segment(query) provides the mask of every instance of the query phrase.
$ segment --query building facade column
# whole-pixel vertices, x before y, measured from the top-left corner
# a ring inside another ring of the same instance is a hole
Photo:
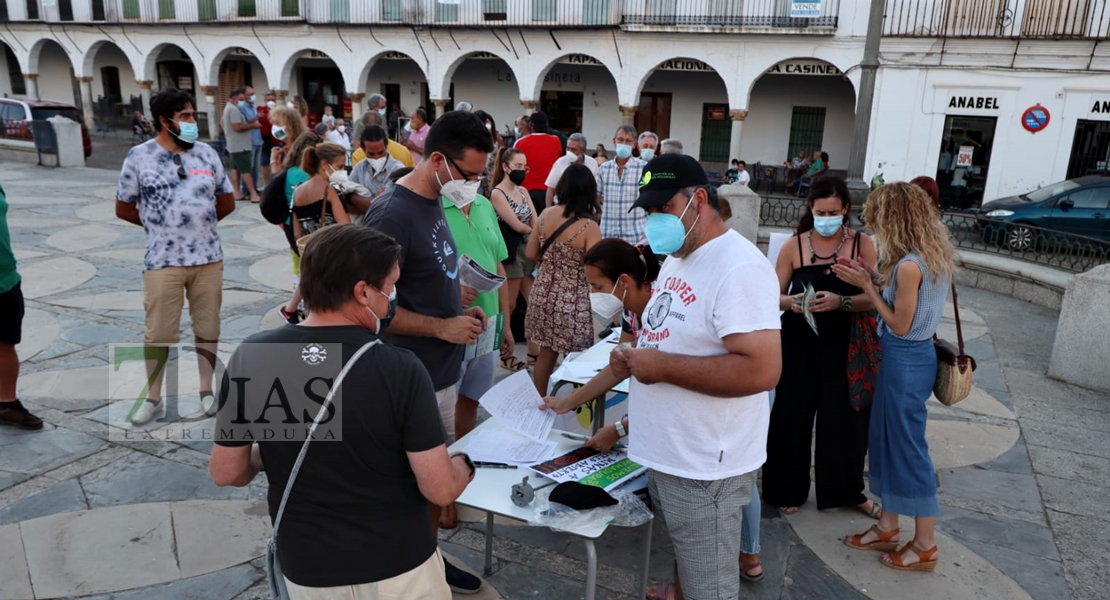
[[[82,107],[83,118],[86,128],[91,131],[95,130],[95,117],[92,93],[92,77],[78,77]]]
[[[276,101],[279,105],[283,105],[286,103],[288,95],[288,90],[274,89],[273,88],[272,92],[275,96]]]
[[[730,160],[733,158],[740,158],[740,154],[742,134],[742,126],[749,112],[745,109],[731,109],[729,114],[732,122],[729,147]]]
[[[443,116],[447,110],[447,105],[449,101],[445,99],[433,99],[432,102],[435,108],[435,118],[439,118]]]
[[[199,86],[207,106],[204,107],[204,111],[207,116],[207,132],[205,132],[209,140],[214,140],[218,139],[218,133],[220,129],[220,120],[221,112],[217,110],[216,96],[219,92],[218,86]],[[195,107],[198,111],[202,107]]]
[[[638,110],[639,106],[620,106],[620,110],[622,115],[622,124],[627,125],[634,125],[636,114]]]
[[[352,124],[358,121],[364,113],[364,107],[362,103],[366,95],[365,93],[348,93],[348,97],[351,101],[352,113],[351,120]]]
[[[521,102],[521,104],[524,110],[524,114],[527,115],[537,112],[538,108],[538,102],[531,100],[526,100]]]
[[[142,109],[143,114],[149,119],[151,118],[150,106],[150,102],[152,94],[153,81],[149,80],[140,80],[136,82],[139,84]]]
[[[27,98],[32,99],[39,99],[39,95],[37,81],[39,75],[36,73],[24,73],[23,76],[25,84]]]

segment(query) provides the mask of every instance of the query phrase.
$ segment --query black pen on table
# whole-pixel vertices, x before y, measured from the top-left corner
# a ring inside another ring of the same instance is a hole
[[[472,462],[476,468],[483,468],[506,469],[516,469],[518,466],[504,463],[489,462],[477,461]]]

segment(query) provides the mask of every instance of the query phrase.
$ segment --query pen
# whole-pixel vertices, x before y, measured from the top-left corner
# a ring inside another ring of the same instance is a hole
[[[485,468],[508,469],[515,469],[518,467],[515,465],[511,465],[504,463],[474,461],[473,464],[478,468]]]
[[[572,433],[563,432],[561,435],[565,438],[576,441],[585,442],[590,439],[583,435],[571,434]]]

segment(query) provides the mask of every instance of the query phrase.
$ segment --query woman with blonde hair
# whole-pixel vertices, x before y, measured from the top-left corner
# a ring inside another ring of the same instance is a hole
[[[925,438],[927,414],[925,402],[929,399],[936,375],[937,359],[931,339],[940,321],[954,268],[953,251],[947,228],[936,218],[936,210],[926,192],[914,184],[899,182],[882,186],[868,196],[863,213],[877,243],[878,271],[856,260],[840,258],[832,270],[844,281],[862,289],[880,314],[882,361],[876,378],[869,437],[871,491],[881,498],[884,510],[878,524],[861,534],[846,536],[843,543],[855,549],[885,551],[879,556],[882,565],[901,570],[934,571],[939,557],[935,539],[935,523],[939,510],[935,471]],[[899,516],[903,514],[915,517],[914,540],[899,549]]]
[[[288,149],[295,140],[299,139],[301,135],[307,132],[307,128],[296,111],[286,106],[278,106],[270,110],[269,117],[271,125],[271,137],[276,142],[274,147],[271,151],[270,162],[272,170],[276,173],[282,166]],[[299,158],[295,164],[299,164]]]
[[[296,111],[300,116],[302,122],[306,129],[309,127],[309,108],[307,102],[300,96],[293,96],[291,100],[287,103],[287,107]]]

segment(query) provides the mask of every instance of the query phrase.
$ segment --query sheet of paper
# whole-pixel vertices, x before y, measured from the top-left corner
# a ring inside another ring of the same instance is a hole
[[[467,453],[474,461],[497,462],[515,464],[532,464],[549,460],[555,456],[558,448],[558,443],[554,441],[540,443],[511,431],[500,429],[487,428],[477,432],[470,440],[466,448]]]
[[[810,304],[816,300],[816,292],[811,284],[807,283],[802,297],[801,306],[802,313],[806,321],[810,326],[816,335],[819,335],[814,314],[809,311]]]
[[[498,289],[504,282],[505,278],[490,272],[477,263],[474,259],[467,255],[462,255],[460,259],[460,284],[474,288],[480,293],[489,292]]]
[[[504,379],[488,391],[480,400],[481,405],[504,425],[537,442],[546,442],[555,418],[555,413],[549,410],[539,410],[539,406],[544,402],[537,391],[529,373],[526,369]]]
[[[464,354],[464,360],[469,360],[473,358],[499,350],[501,346],[504,322],[504,313],[498,313],[487,317],[487,325],[485,329],[474,343],[467,345]]]
[[[627,459],[627,451],[615,449],[605,453],[601,453],[586,447],[581,447],[563,455],[539,464],[530,465],[528,468],[544,476],[561,483],[568,481],[577,481],[585,485],[592,485],[610,491],[621,484],[645,472],[647,468]]]
[[[568,375],[574,379],[585,380],[591,379],[610,363],[607,361],[569,361],[564,364]]]

